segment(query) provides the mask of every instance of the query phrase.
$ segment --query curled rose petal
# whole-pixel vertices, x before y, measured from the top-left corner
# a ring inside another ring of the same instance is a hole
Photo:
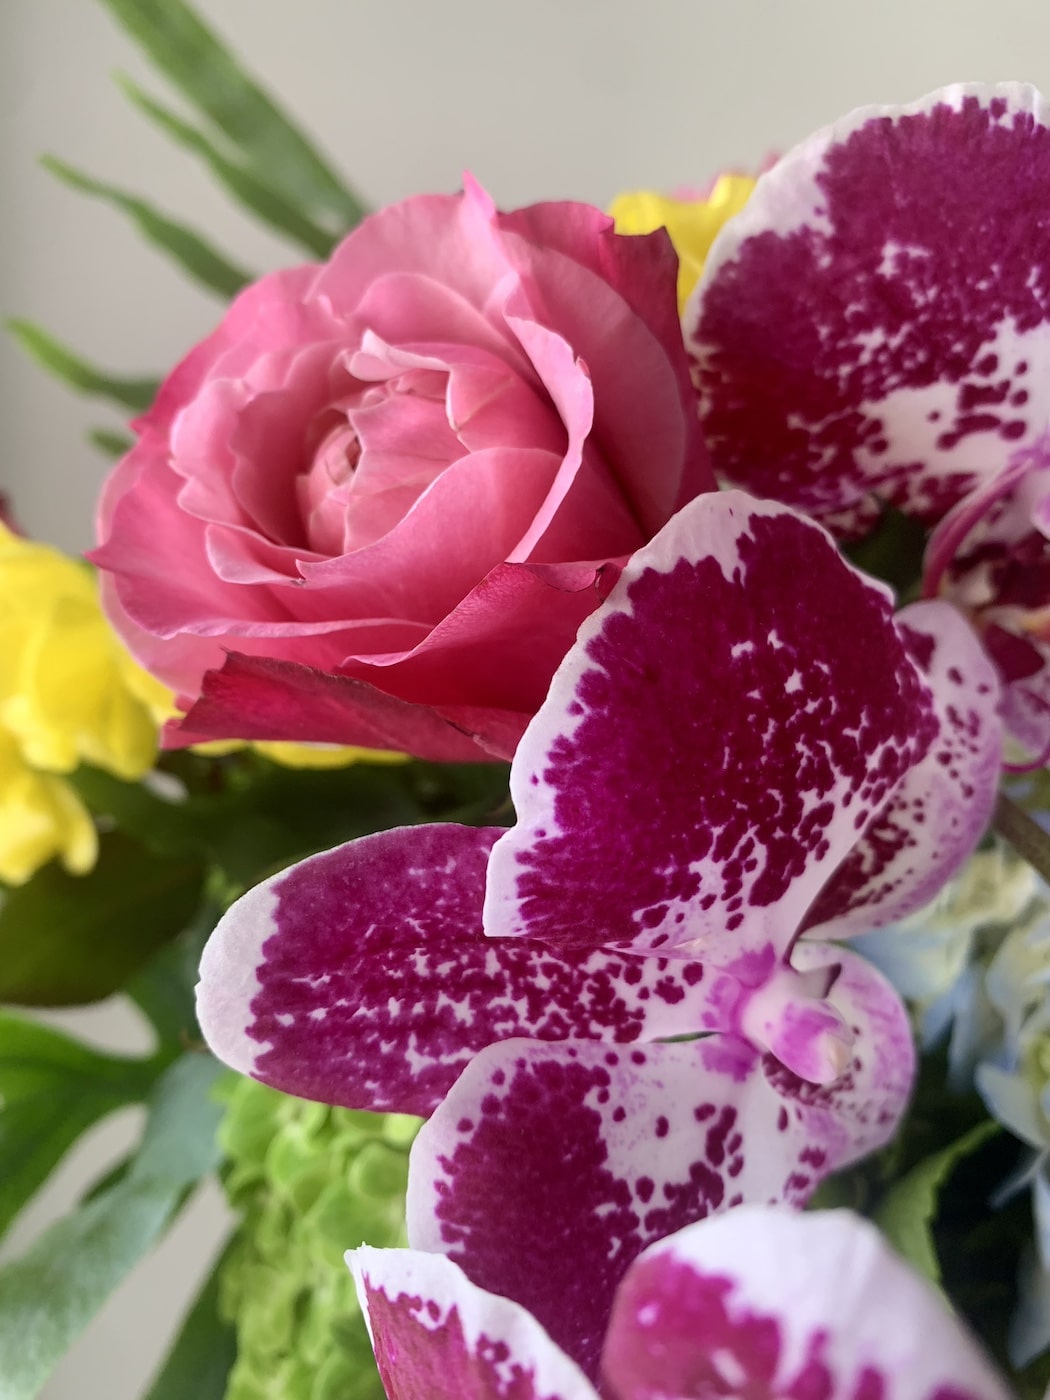
[[[138,659],[177,693],[187,714],[183,739],[245,737],[246,715],[256,737],[374,745],[381,715],[387,744],[435,759],[509,757],[582,620],[604,596],[598,581],[649,539],[681,504],[713,486],[700,436],[675,304],[676,259],[666,234],[620,237],[600,211],[578,203],[549,204],[504,215],[469,177],[462,195],[409,198],[364,220],[322,265],[273,274],[241,293],[217,330],[176,368],[137,427],[140,439],[111,475],[99,511],[100,565],[110,617]],[[349,684],[305,685],[306,673]]]

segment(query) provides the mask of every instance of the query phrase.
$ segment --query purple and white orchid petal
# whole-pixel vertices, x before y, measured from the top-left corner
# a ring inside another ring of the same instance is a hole
[[[1050,230],[1042,214],[1050,191],[1050,107],[1030,85],[946,87],[906,107],[864,107],[803,141],[762,178],[744,211],[727,224],[711,251],[700,286],[685,309],[685,336],[694,356],[706,440],[716,469],[725,479],[822,517],[870,511],[875,496],[931,524],[963,497],[1003,469],[1012,451],[1042,435],[1050,418]]]
[[[554,1345],[542,1327],[519,1304],[477,1288],[447,1257],[413,1251],[362,1247],[347,1254],[386,1394],[399,1400],[598,1400],[598,1395],[579,1368]]]
[[[752,986],[762,983],[782,960],[811,901],[937,734],[933,703],[894,626],[889,593],[848,566],[824,531],[784,507],[727,492],[697,497],[631,560],[605,606],[586,623],[516,752],[510,780],[519,822],[492,850],[484,915],[486,933],[534,937],[561,947],[613,945],[710,962]]]
[[[407,1207],[409,1241],[416,1248],[450,1254],[478,1285],[523,1303],[591,1376],[594,1372],[611,1297],[628,1264],[648,1243],[713,1212],[754,1200],[803,1204],[824,1176],[883,1144],[897,1127],[910,1087],[914,1057],[903,1006],[883,978],[851,954],[831,994],[857,1031],[852,1061],[838,1084],[821,1088],[805,1083],[738,1036],[716,1035],[696,1041],[629,1049],[574,1042],[549,1047],[528,1040],[494,1045],[476,1057],[417,1138],[411,1153]],[[804,964],[816,968],[831,949],[798,949]]]
[[[923,587],[926,596],[941,596],[965,610],[972,618],[1003,682],[1003,718],[1008,732],[1034,754],[1034,762],[1008,766],[1025,770],[1044,766],[1050,756],[1050,436],[1046,435],[1034,445],[1015,454],[1007,468],[980,490],[974,492],[949,513],[933,533],[925,555]]]
[[[501,831],[444,824],[380,832],[306,860],[250,890],[222,918],[204,952],[198,998],[200,1025],[212,1049],[225,1063],[289,1093],[349,1107],[426,1114],[434,1109],[474,1053],[494,1041],[519,1036],[555,1040],[571,1037],[628,1042],[722,1028],[725,1013],[703,967],[607,950],[556,952],[528,940],[489,940],[482,934],[481,919],[486,861]]]
[[[930,1286],[895,1254],[872,1224],[844,1210],[803,1214],[756,1204],[707,1220],[649,1248],[631,1267],[617,1295],[602,1362],[603,1392],[613,1400],[653,1400],[672,1395],[683,1400],[746,1396],[751,1400],[819,1396],[823,1400],[1009,1400],[1009,1392],[977,1346]]]
[[[997,674],[969,623],[948,603],[926,602],[911,605],[898,614],[898,623],[910,652],[928,682],[936,705],[939,734],[922,760],[908,772],[889,801],[820,894],[807,918],[807,937],[836,938],[869,932],[902,918],[925,905],[970,856],[990,822],[997,794],[1003,741],[999,707],[1000,688]]]

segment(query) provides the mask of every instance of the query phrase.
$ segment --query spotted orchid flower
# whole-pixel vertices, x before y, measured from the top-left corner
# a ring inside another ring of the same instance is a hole
[[[892,1252],[871,1224],[845,1211],[799,1214],[770,1206],[749,1206],[691,1226],[650,1247],[632,1263],[618,1289],[601,1345],[600,1392],[523,1307],[478,1287],[449,1259],[416,1251],[359,1249],[348,1255],[387,1395],[412,1400],[599,1400],[650,1400],[746,1396],[750,1400],[779,1400],[819,1396],[823,1400],[1008,1400],[1009,1391],[936,1293]]]
[[[703,281],[684,311],[685,332],[695,363],[704,431],[716,470],[724,480],[813,514],[845,537],[864,534],[887,503],[931,529],[923,584],[925,596],[947,597],[970,612],[1005,683],[1004,714],[1010,732],[1044,764],[1050,757],[1050,231],[1044,213],[1050,194],[1050,105],[1029,85],[951,86],[906,107],[864,107],[802,142],[762,178],[746,208],[724,229],[709,256]]]
[[[890,593],[847,565],[824,530],[784,507],[729,492],[698,497],[631,561],[606,603],[584,627],[517,750],[510,781],[519,822],[511,831],[439,825],[382,832],[305,861],[251,891],[224,916],[202,958],[199,1015],[208,1042],[226,1062],[278,1088],[336,1104],[430,1115],[413,1148],[407,1205],[410,1244],[454,1257],[477,1285],[522,1303],[590,1375],[612,1295],[628,1264],[646,1245],[712,1212],[748,1201],[803,1203],[824,1176],[883,1144],[893,1134],[908,1095],[915,1055],[901,999],[870,964],[827,940],[894,920],[926,902],[980,839],[994,799],[1000,742],[995,675],[965,621],[945,603],[921,603],[894,618]]]

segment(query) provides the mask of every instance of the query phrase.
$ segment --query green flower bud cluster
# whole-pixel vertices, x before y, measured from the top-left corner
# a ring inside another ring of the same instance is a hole
[[[337,1109],[293,1098],[247,1079],[239,1079],[231,1091],[219,1139],[228,1161],[223,1180],[229,1201],[242,1219],[237,1239],[221,1276],[221,1308],[237,1328],[238,1354],[228,1384],[225,1400],[383,1400],[383,1394],[351,1276],[343,1260],[343,1252],[364,1242],[381,1247],[404,1246],[408,1150],[420,1124],[418,1119]]]

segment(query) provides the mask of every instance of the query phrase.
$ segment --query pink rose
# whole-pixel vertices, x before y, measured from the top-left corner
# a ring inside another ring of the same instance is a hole
[[[676,260],[666,234],[618,237],[608,217],[588,205],[549,202],[502,215],[474,182],[459,196],[419,196],[380,211],[348,236],[327,262],[269,275],[237,297],[219,328],[174,370],[138,427],[140,441],[112,472],[101,501],[99,563],[110,616],[140,662],[177,692],[187,715],[171,737],[178,744],[202,737],[288,739],[395,747],[438,760],[510,755],[580,624],[610,589],[622,563],[689,499],[714,486],[701,443],[676,310]]]

